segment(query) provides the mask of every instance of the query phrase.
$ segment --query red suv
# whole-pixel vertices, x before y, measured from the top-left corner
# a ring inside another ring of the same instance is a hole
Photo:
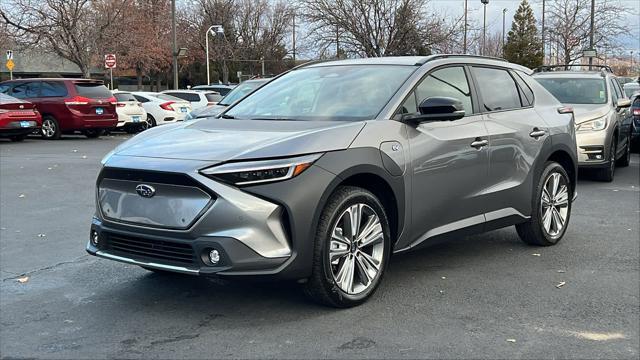
[[[105,129],[117,126],[117,116],[115,108],[116,100],[111,93],[104,85],[102,81],[83,79],[19,79],[0,83],[0,92],[35,104],[38,110],[42,115],[42,137],[46,139],[58,139],[61,134],[72,134],[76,131],[80,131],[89,138],[99,137]]]

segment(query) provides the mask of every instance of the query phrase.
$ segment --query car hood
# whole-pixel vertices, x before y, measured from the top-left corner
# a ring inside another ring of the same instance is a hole
[[[574,109],[575,123],[578,124],[595,119],[606,116],[610,110],[610,104],[564,104],[571,107]]]
[[[226,161],[233,160],[281,157],[346,149],[365,125],[365,122],[310,121],[244,120],[216,119],[202,119],[191,122],[152,128],[127,141],[114,150],[114,154],[121,156],[129,156],[159,158],[212,161]]]

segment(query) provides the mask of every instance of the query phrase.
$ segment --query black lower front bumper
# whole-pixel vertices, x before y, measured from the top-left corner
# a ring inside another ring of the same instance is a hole
[[[228,237],[201,237],[194,239],[189,238],[160,236],[108,226],[98,219],[94,219],[91,226],[90,238],[96,232],[99,240],[97,244],[92,243],[91,239],[87,242],[86,250],[89,254],[104,258],[149,268],[194,275],[216,275],[223,276],[246,275],[277,275],[282,276],[288,263],[294,257],[267,258],[260,255],[236,239]],[[209,253],[213,250],[217,250],[220,258],[215,265],[209,259]]]

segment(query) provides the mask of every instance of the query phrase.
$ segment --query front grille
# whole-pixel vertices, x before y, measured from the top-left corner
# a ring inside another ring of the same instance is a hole
[[[135,258],[141,258],[168,261],[183,264],[193,264],[194,260],[194,252],[192,246],[188,244],[159,240],[127,236],[115,234],[108,234],[107,245],[108,249],[129,255]]]

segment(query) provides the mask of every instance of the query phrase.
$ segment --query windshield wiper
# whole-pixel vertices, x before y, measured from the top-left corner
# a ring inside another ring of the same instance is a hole
[[[224,119],[235,119],[235,117],[231,115],[224,114],[223,113],[220,117]]]

